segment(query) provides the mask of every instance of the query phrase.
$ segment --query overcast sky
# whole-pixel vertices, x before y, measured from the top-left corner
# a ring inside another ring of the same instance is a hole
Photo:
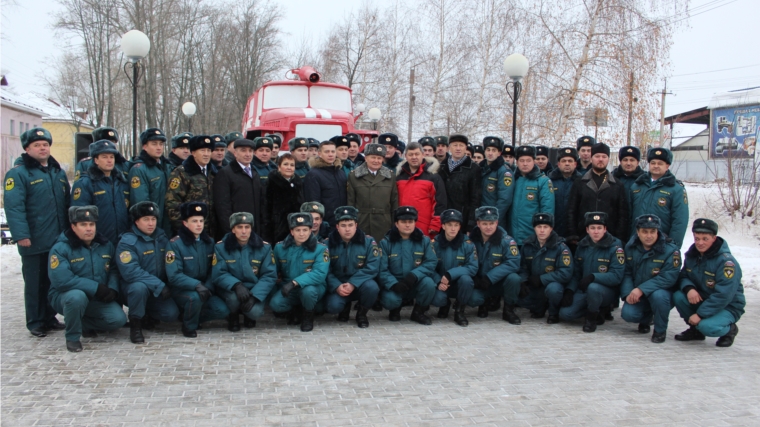
[[[666,99],[666,116],[705,106],[714,93],[760,85],[760,44],[756,33],[760,16],[760,0],[692,0],[691,7],[694,12],[687,26],[682,26],[676,35],[671,53],[671,64],[667,90],[674,93]],[[0,66],[7,77],[14,92],[19,93],[30,91],[47,92],[47,88],[41,78],[47,71],[47,64],[53,61],[67,42],[56,37],[52,30],[53,15],[59,7],[54,0],[17,0],[18,5],[2,10],[2,40],[0,55]],[[324,2],[309,0],[289,0],[280,2],[285,14],[280,26],[290,33],[284,38],[288,45],[296,45],[304,35],[319,38],[335,23],[360,5],[359,0],[331,0]],[[676,135],[691,135],[702,129],[694,126],[676,126]]]

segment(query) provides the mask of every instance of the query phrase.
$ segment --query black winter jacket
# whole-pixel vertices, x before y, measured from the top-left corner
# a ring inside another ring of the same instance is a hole
[[[247,212],[252,214],[254,218],[253,230],[261,236],[263,228],[262,213],[266,211],[264,206],[265,202],[265,196],[262,190],[261,180],[256,172],[252,167],[252,177],[248,176],[237,161],[235,161],[220,169],[215,177],[213,186],[214,192],[214,206],[218,221],[217,234],[223,235],[230,232],[229,219],[233,213],[242,212]]]
[[[282,177],[278,171],[274,171],[269,173],[268,183],[265,190],[266,196],[266,210],[264,216],[265,225],[262,237],[273,246],[277,243],[284,240],[289,234],[289,225],[287,219],[288,214],[300,211],[301,204],[304,202],[303,191],[303,181],[300,177],[296,175],[289,181]]]
[[[469,232],[475,225],[475,210],[480,207],[481,199],[481,169],[477,163],[473,161],[470,157],[466,157],[464,161],[452,171],[450,171],[448,161],[441,163],[440,168],[438,173],[441,177],[445,185],[447,198],[447,209],[455,209],[460,211],[463,216],[463,232]]]
[[[594,181],[590,175],[594,173],[592,169],[574,182],[571,190],[567,209],[568,219],[568,236],[577,236],[582,239],[586,234],[584,213],[597,211],[608,213],[608,219],[607,228],[608,232],[622,241],[627,241],[629,234],[629,212],[627,192],[622,182],[616,179],[612,173],[607,172],[607,178],[598,190]]]
[[[309,160],[309,164],[311,168],[304,178],[304,200],[307,202],[316,201],[324,205],[325,211],[325,215],[324,220],[329,223],[331,227],[335,225],[334,216],[334,210],[339,207],[347,205],[347,177],[342,167],[342,163],[337,157],[332,165],[328,164],[319,157],[315,157]]]

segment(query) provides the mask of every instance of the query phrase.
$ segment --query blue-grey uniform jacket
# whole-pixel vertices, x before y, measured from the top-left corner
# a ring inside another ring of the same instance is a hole
[[[589,235],[585,236],[578,244],[575,254],[574,275],[569,288],[576,292],[579,281],[584,277],[590,274],[594,274],[594,282],[610,288],[618,289],[622,283],[625,271],[626,255],[621,241],[608,232],[595,244]]]
[[[111,263],[114,253],[114,245],[98,232],[88,248],[72,230],[68,229],[59,235],[57,242],[50,251],[49,256],[48,274],[51,282],[48,298],[51,303],[59,294],[74,290],[82,290],[89,299],[94,299],[99,284],[103,284],[119,293],[118,271]]]
[[[520,266],[520,255],[516,241],[501,227],[497,228],[496,232],[489,238],[487,242],[483,242],[482,234],[479,228],[475,227],[469,235],[476,248],[479,265],[478,274],[481,277],[487,276],[492,284],[494,284],[506,278],[509,274],[518,273]]]
[[[497,208],[499,212],[499,226],[506,227],[506,220],[510,208],[512,204],[514,190],[513,181],[513,172],[505,163],[504,158],[500,156],[489,165],[487,160],[483,160],[480,164],[482,180],[481,206],[493,206]]]
[[[331,258],[329,272],[327,276],[327,291],[333,293],[342,283],[350,283],[358,288],[365,282],[376,278],[379,272],[380,262],[380,249],[374,238],[366,235],[357,228],[356,233],[348,243],[344,242],[336,229],[325,242],[329,249]]]
[[[521,253],[520,275],[523,281],[527,281],[529,276],[539,276],[543,285],[555,282],[565,285],[569,283],[572,277],[573,271],[572,257],[570,251],[563,238],[559,236],[556,232],[553,231],[543,246],[541,247],[535,234],[529,237],[524,243]]]
[[[212,263],[212,279],[215,289],[220,289],[231,291],[236,283],[241,282],[258,301],[265,301],[270,292],[275,285],[277,278],[277,271],[275,266],[274,257],[271,246],[265,242],[257,234],[252,233],[247,244],[242,247],[233,233],[227,233],[220,242],[215,245]]]
[[[425,236],[422,231],[416,228],[407,240],[403,240],[395,224],[380,243],[382,253],[379,278],[381,287],[388,290],[411,271],[419,281],[426,277],[432,277],[438,261],[429,237]]]
[[[116,248],[118,259],[117,264],[123,285],[127,286],[132,283],[140,282],[145,284],[154,297],[158,297],[166,284],[167,280],[165,264],[165,251],[168,243],[168,239],[164,231],[157,227],[153,234],[149,236],[140,231],[134,224],[132,230],[123,234]]]
[[[118,243],[119,236],[130,229],[130,220],[128,212],[129,204],[129,185],[125,176],[115,169],[108,178],[103,172],[94,164],[86,175],[82,175],[72,186],[71,206],[81,206],[94,205],[98,207],[99,216],[104,221],[99,221],[97,230],[114,244]]]
[[[515,173],[513,200],[508,222],[508,228],[517,242],[522,242],[534,233],[532,222],[532,216],[536,213],[544,213],[555,214],[555,203],[553,191],[553,185],[550,179],[540,172],[536,165],[532,171],[524,175],[518,169]]]
[[[629,204],[633,219],[646,214],[652,214],[658,216],[661,221],[660,230],[673,240],[676,246],[680,249],[686,232],[689,219],[688,197],[682,182],[678,181],[669,170],[659,179],[652,182],[650,173],[644,173],[639,177],[631,188],[631,200]],[[633,234],[636,232],[634,227]]]
[[[468,236],[460,232],[453,240],[448,241],[443,232],[433,241],[433,248],[438,260],[433,278],[435,283],[439,283],[442,277],[448,272],[452,281],[455,282],[462,276],[467,276],[474,278],[478,272],[478,260],[475,246]]]
[[[313,233],[306,242],[297,247],[292,235],[275,246],[274,253],[278,273],[282,283],[294,281],[302,288],[310,286],[316,286],[326,290],[326,281],[330,266],[330,257],[328,248],[323,244],[319,243]]]
[[[204,231],[196,241],[196,237],[183,225],[178,231],[178,235],[172,238],[168,243],[165,255],[166,272],[171,289],[178,291],[193,291],[199,283],[210,289],[214,289],[211,283],[212,260],[214,253],[214,241]]]
[[[675,291],[681,265],[681,256],[678,247],[667,239],[663,232],[658,232],[658,238],[651,250],[645,251],[638,237],[634,237],[625,247],[626,260],[624,277],[621,287],[621,298],[626,298],[634,288],[639,288],[646,297],[656,290],[666,290]]]

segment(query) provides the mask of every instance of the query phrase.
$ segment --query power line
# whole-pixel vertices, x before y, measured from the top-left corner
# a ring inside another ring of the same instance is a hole
[[[700,72],[695,73],[691,73],[676,75],[671,76],[671,78],[674,77],[688,76],[693,75],[697,75],[718,72],[732,70],[739,69],[755,67],[760,66],[760,64],[752,64],[754,65],[749,65],[730,68]]]

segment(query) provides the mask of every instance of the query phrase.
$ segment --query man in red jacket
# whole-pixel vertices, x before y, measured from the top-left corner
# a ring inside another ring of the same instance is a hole
[[[434,237],[441,229],[440,214],[447,209],[447,199],[445,186],[441,178],[437,173],[439,164],[435,157],[423,157],[421,144],[412,141],[406,148],[405,153],[406,160],[397,167],[396,184],[398,188],[399,206],[414,206],[418,212],[418,219],[416,225],[427,237]]]

